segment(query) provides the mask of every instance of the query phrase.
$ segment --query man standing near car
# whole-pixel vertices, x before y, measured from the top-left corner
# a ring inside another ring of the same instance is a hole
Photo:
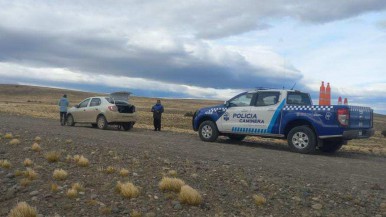
[[[60,122],[62,126],[65,125],[66,121],[67,113],[67,107],[69,106],[69,102],[67,98],[67,96],[65,93],[61,99],[60,99],[58,104],[60,111]]]
[[[161,131],[161,120],[162,114],[164,111],[164,107],[162,105],[160,100],[157,100],[157,103],[152,107],[151,112],[153,112],[153,119],[154,127],[154,131]]]

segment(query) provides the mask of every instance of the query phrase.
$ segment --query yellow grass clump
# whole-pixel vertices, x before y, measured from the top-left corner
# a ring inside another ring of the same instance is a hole
[[[180,188],[185,185],[185,182],[183,180],[176,178],[163,177],[159,184],[159,188],[162,190],[169,190],[173,191],[178,192],[182,189]]]
[[[34,143],[31,148],[32,150],[36,152],[41,151],[41,148],[39,144],[38,143]]]
[[[28,158],[26,158],[23,163],[25,167],[29,167],[33,165],[33,161]]]
[[[51,191],[53,192],[57,192],[59,190],[59,186],[57,184],[53,183],[51,185]]]
[[[176,177],[177,175],[177,171],[175,170],[169,170],[168,173],[169,176]]]
[[[34,140],[36,143],[40,143],[42,139],[40,138],[42,137],[36,136]]]
[[[28,178],[29,180],[33,180],[37,179],[38,174],[32,169],[28,168],[27,169],[24,174],[25,178]]]
[[[187,185],[185,185],[181,187],[181,190],[179,194],[179,199],[181,203],[183,203],[191,205],[198,205],[202,203],[202,198],[199,192]]]
[[[20,176],[24,174],[24,172],[20,170],[15,170],[14,175],[16,176]]]
[[[23,187],[27,187],[31,182],[31,180],[27,178],[24,178],[20,180],[20,185]]]
[[[60,157],[60,153],[56,151],[50,151],[52,152],[47,152],[45,155],[46,160],[51,163],[59,161]]]
[[[0,167],[5,168],[3,169],[8,169],[13,165],[9,162],[11,161],[5,160],[0,160]]]
[[[55,169],[53,173],[53,178],[57,180],[65,180],[67,178],[68,174],[65,170],[61,169]]]
[[[71,155],[67,155],[66,157],[66,161],[69,162],[70,162],[74,159],[73,158]]]
[[[79,155],[74,155],[73,158],[74,161],[77,162],[78,162],[81,156]]]
[[[66,194],[69,198],[73,198],[77,197],[78,193],[79,192],[75,189],[71,188],[70,190],[69,188]]]
[[[90,166],[89,165],[89,160],[82,155],[81,155],[78,161],[77,162],[78,165],[84,167]]]
[[[266,200],[264,196],[260,195],[253,195],[253,197],[254,201],[257,206],[261,206],[265,204],[266,202]]]
[[[107,215],[111,214],[112,210],[112,208],[111,207],[103,206],[99,209],[99,210],[101,214],[106,215]]]
[[[74,189],[78,191],[79,192],[85,191],[84,190],[84,189],[82,185],[83,184],[81,184],[77,182],[72,184],[72,189]]]
[[[16,145],[20,144],[20,140],[18,139],[14,139],[10,140],[9,144],[12,145]]]
[[[10,212],[8,216],[9,217],[37,217],[37,212],[36,208],[32,207],[25,202],[19,202]]]
[[[139,196],[139,191],[137,187],[133,184],[130,182],[122,183],[118,181],[116,186],[116,190],[123,196],[127,198],[134,198]]]
[[[114,167],[110,166],[108,166],[105,170],[106,173],[111,174],[115,172],[116,170]]]
[[[122,168],[119,173],[121,175],[119,176],[125,177],[129,175],[129,171],[126,169]]]
[[[142,216],[141,212],[139,212],[135,210],[133,210],[130,214],[131,217],[141,217]]]
[[[13,137],[12,133],[6,133],[4,136],[5,139],[12,139]]]

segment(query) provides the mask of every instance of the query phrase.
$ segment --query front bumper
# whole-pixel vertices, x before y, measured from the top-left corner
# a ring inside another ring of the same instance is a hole
[[[372,129],[358,130],[348,130],[343,132],[342,138],[347,140],[354,139],[359,139],[368,138],[374,135],[374,129],[370,128]]]

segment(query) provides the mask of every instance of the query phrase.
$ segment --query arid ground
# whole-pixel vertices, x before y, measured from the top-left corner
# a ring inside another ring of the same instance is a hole
[[[386,139],[380,134],[386,124],[386,116],[376,115],[375,120],[376,135],[370,139],[352,141],[338,153],[331,155],[318,154],[312,155],[304,155],[290,152],[284,141],[271,139],[249,138],[242,142],[231,142],[224,137],[215,143],[203,143],[191,129],[191,117],[185,116],[186,112],[194,112],[196,108],[222,103],[213,101],[163,99],[163,103],[166,107],[163,132],[151,131],[151,115],[149,109],[156,99],[133,97],[132,102],[139,109],[140,121],[128,132],[112,128],[105,131],[92,128],[88,125],[60,126],[57,116],[57,100],[66,92],[73,105],[88,97],[96,94],[46,88],[9,85],[0,85],[0,216],[7,216],[10,211],[18,202],[23,201],[36,208],[40,216],[308,216],[386,216]],[[202,196],[199,205],[190,205],[177,190],[161,190],[159,184],[163,177],[177,177],[197,191]],[[131,182],[138,191],[134,196],[125,194],[122,186],[117,189],[117,181],[122,183]],[[63,169],[69,175],[60,181],[53,174],[55,169]],[[76,190],[77,194],[70,194],[73,183],[80,183],[83,187]],[[82,154],[89,162],[81,166],[79,158]],[[33,146],[34,142],[39,144],[40,150]]]

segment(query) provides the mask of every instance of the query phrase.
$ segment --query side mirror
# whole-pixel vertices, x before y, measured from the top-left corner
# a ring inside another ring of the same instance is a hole
[[[224,103],[225,107],[230,107],[230,105],[229,101],[225,101]]]
[[[79,105],[76,105],[73,107],[78,108],[79,108]]]

